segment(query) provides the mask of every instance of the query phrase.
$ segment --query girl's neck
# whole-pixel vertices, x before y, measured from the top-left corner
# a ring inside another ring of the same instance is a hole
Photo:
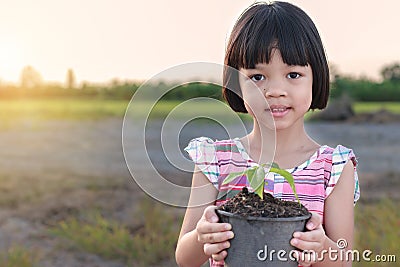
[[[255,161],[262,163],[274,161],[279,161],[280,158],[293,154],[297,151],[304,151],[304,153],[315,151],[319,146],[316,142],[309,137],[304,128],[304,121],[299,121],[299,122],[286,129],[278,130],[270,129],[255,122],[253,130],[243,140],[250,155]],[[275,143],[271,141],[275,139]]]

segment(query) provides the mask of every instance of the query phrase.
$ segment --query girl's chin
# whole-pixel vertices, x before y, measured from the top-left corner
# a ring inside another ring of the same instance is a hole
[[[274,131],[276,130],[276,126],[274,121],[271,116],[271,118],[265,119],[265,118],[258,120],[257,119],[257,124],[261,127],[269,130]]]

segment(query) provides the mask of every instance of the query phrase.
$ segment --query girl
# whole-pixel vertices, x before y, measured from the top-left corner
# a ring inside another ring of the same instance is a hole
[[[304,128],[304,114],[311,109],[322,109],[326,107],[329,94],[329,71],[323,46],[315,25],[305,12],[291,4],[283,2],[275,2],[270,4],[256,2],[243,12],[233,28],[226,51],[225,62],[223,94],[228,103],[234,111],[248,113],[253,117],[253,129],[247,136],[228,140],[216,141],[203,137],[192,140],[186,149],[196,165],[193,177],[191,194],[181,230],[176,250],[176,259],[179,266],[200,266],[209,259],[212,267],[225,265],[223,261],[227,254],[226,250],[230,245],[229,241],[234,235],[229,224],[219,223],[215,211],[215,205],[220,205],[232,197],[232,192],[239,191],[246,183],[222,185],[224,179],[231,171],[239,171],[257,164],[271,161],[269,155],[274,152],[273,161],[291,173],[295,179],[297,191],[301,201],[313,214],[306,227],[310,231],[294,233],[290,244],[299,249],[296,258],[301,266],[341,266],[352,263],[328,258],[328,254],[322,252],[342,248],[335,243],[340,239],[345,239],[348,243],[346,249],[352,249],[353,231],[353,207],[359,196],[359,191],[355,156],[352,150],[340,145],[334,148],[324,145],[320,145],[308,136]],[[263,190],[285,200],[294,200],[293,193],[285,180],[277,174],[267,174],[268,185]],[[325,258],[305,257],[302,250],[312,250]],[[271,151],[271,141],[276,137],[275,151]],[[198,203],[209,203],[204,205]]]

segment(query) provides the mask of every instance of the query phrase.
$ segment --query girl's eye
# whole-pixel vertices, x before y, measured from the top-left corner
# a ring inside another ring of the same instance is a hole
[[[263,80],[266,78],[262,75],[260,74],[257,74],[253,75],[250,77],[252,81],[256,82],[259,81]]]
[[[302,76],[298,73],[296,72],[292,72],[290,73],[286,76],[290,79],[297,79],[301,77]]]

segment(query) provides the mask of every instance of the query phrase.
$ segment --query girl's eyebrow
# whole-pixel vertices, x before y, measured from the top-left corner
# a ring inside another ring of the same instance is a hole
[[[253,71],[258,70],[260,69],[255,67],[253,68],[249,68],[241,67],[243,68],[239,68],[243,71]]]
[[[311,65],[304,65],[306,66],[298,65],[288,65],[288,68],[292,68],[291,69],[295,68],[299,68],[304,70],[311,67],[309,66]]]
[[[262,70],[266,68],[264,66],[259,63],[255,65],[254,68],[248,68],[248,70]]]

